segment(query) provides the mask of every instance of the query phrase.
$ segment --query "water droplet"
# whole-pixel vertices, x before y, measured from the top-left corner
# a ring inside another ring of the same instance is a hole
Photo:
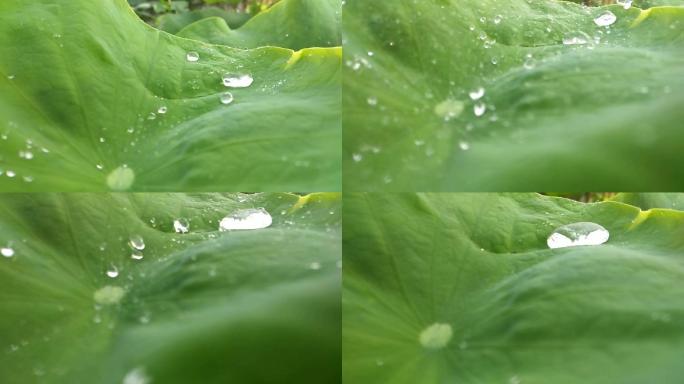
[[[160,107],[159,107],[157,111],[159,115],[160,114],[164,114],[167,113],[168,109],[166,106],[162,106]]]
[[[363,160],[363,155],[359,153],[355,153],[351,155],[354,162],[359,162]]]
[[[493,20],[494,22],[494,24],[498,24],[502,21],[503,17],[502,15],[496,15]]]
[[[136,260],[142,260],[144,257],[142,251],[137,250],[133,250],[131,254],[131,259]]]
[[[558,248],[589,245],[599,245],[605,243],[609,238],[609,233],[605,228],[598,224],[590,222],[580,222],[562,226],[554,230],[547,240],[548,247],[553,249]]]
[[[176,233],[187,233],[189,230],[189,223],[187,219],[181,218],[179,218],[175,220],[174,219],[173,226]]]
[[[495,56],[491,58],[491,62],[493,65],[497,65],[498,63],[498,58]]]
[[[101,288],[94,292],[93,296],[94,300],[97,304],[108,305],[115,304],[119,303],[125,294],[125,290],[121,287],[108,285]]]
[[[15,172],[11,170],[7,170],[6,172],[6,176],[10,178],[12,178],[16,176],[16,173]]]
[[[509,384],[521,384],[521,382],[522,382],[518,376],[512,376],[509,380]]]
[[[367,104],[370,106],[376,106],[378,102],[377,98],[372,96],[367,98]]]
[[[633,1],[634,0],[617,0],[617,4],[622,5],[625,10],[626,8],[626,10],[631,8]]]
[[[150,384],[150,377],[146,373],[144,368],[138,367],[128,372],[123,379],[122,384]]]
[[[604,27],[609,26],[615,23],[617,19],[616,15],[610,11],[605,11],[600,15],[596,18],[595,17],[594,22],[597,26]]]
[[[464,141],[460,141],[458,145],[461,150],[466,151],[470,149],[470,145],[469,143]]]
[[[587,44],[589,40],[587,35],[583,32],[579,32],[579,33],[567,35],[563,37],[563,44],[566,45],[582,45]]]
[[[19,157],[28,160],[30,160],[34,158],[34,154],[30,151],[20,151],[19,153]]]
[[[470,92],[469,91],[469,96],[471,99],[472,100],[478,100],[482,98],[485,94],[485,89],[482,87],[480,87],[476,89]]]
[[[143,250],[145,249],[145,245],[144,240],[141,235],[131,235],[129,239],[129,244],[131,248],[138,250]]]
[[[153,112],[151,112],[148,116],[148,120],[155,120],[156,118],[156,114]]]
[[[101,170],[105,167],[101,164],[96,164],[96,168],[99,170]]]
[[[534,69],[535,65],[536,65],[535,60],[531,57],[527,57],[524,62],[523,65],[524,68],[528,70]]]
[[[3,247],[1,248],[0,249],[0,253],[1,255],[7,258],[13,257],[15,253],[14,249],[10,247]]]
[[[446,346],[449,342],[453,334],[451,326],[449,324],[439,323],[434,323],[422,331],[419,336],[420,343],[424,348],[431,349],[440,349]]]
[[[111,278],[116,278],[119,274],[118,268],[114,265],[111,265],[107,271],[106,270],[106,275]]]
[[[7,78],[10,80],[14,80],[16,76],[11,74],[12,75],[8,75]]]
[[[225,74],[222,78],[223,84],[224,86],[234,88],[244,88],[248,87],[253,83],[253,79],[251,75],[247,74]]]
[[[118,191],[124,191],[129,189],[133,185],[135,178],[135,174],[133,170],[124,165],[118,167],[108,174],[106,181],[108,186],[111,190]]]
[[[241,209],[225,217],[220,221],[219,228],[220,231],[238,230],[247,230],[260,229],[268,227],[272,224],[272,217],[265,209],[261,208]]]
[[[234,97],[232,93],[230,92],[225,92],[221,94],[220,99],[221,104],[227,105],[232,103],[234,101]]]
[[[436,105],[434,109],[434,113],[445,121],[449,121],[450,120],[458,117],[463,112],[464,108],[464,102],[457,100],[448,99]]]
[[[322,266],[321,265],[319,262],[313,262],[309,264],[309,269],[314,270],[320,270]]]
[[[196,62],[198,61],[200,57],[198,53],[194,51],[191,51],[186,54],[186,58],[188,62]]]
[[[479,102],[474,105],[473,110],[475,116],[480,117],[484,115],[486,111],[486,104],[482,102]]]

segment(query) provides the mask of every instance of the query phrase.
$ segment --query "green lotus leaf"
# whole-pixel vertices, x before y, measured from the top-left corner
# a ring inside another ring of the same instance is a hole
[[[587,204],[567,199],[530,194],[346,194],[344,204],[343,371],[346,384],[513,383],[679,383],[683,371],[680,362],[684,352],[684,258],[684,212],[667,209],[642,210],[616,201]],[[610,236],[604,244],[549,249],[546,239],[560,226],[588,221],[604,227]]]
[[[684,7],[624,8],[620,5],[587,7],[565,1],[487,0],[375,1],[349,0],[345,6],[344,96],[343,105],[345,188],[352,191],[384,190],[399,191],[644,190],[664,191],[681,190],[684,176],[680,155],[684,147],[684,131],[680,130],[684,114]]]
[[[684,210],[684,194],[680,193],[623,193],[615,196],[613,200],[636,206],[644,210],[656,208]]]
[[[283,0],[265,11],[260,13],[243,26],[235,30],[221,18],[213,17],[207,18],[191,24],[179,32],[179,36],[203,41],[211,43],[243,48],[251,48],[263,46],[274,46],[290,48],[296,50],[309,47],[333,47],[341,45],[341,0]]]
[[[337,382],[340,375],[340,274],[341,198],[339,194],[316,194],[300,197],[292,194],[270,193],[262,194],[5,194],[0,197],[0,228],[2,232],[0,266],[0,382],[10,384],[61,383],[271,383],[296,382],[316,384]],[[272,224],[264,229],[219,231],[219,220],[242,210],[263,208],[272,216]]]
[[[0,3],[0,168],[5,176],[0,178],[0,191],[228,191],[339,190],[341,161],[340,91],[340,48],[312,48],[294,52],[288,49],[269,47],[244,50],[176,37],[153,28],[140,21],[124,0],[25,1],[11,0]],[[231,78],[249,74],[254,81],[248,87],[224,87],[224,76]]]
[[[220,8],[208,7],[181,13],[170,13],[159,16],[156,22],[158,27],[163,30],[170,33],[175,34],[192,23],[210,17],[218,17],[222,19],[232,28],[237,28],[243,25],[251,16],[250,14],[243,12],[227,11]]]

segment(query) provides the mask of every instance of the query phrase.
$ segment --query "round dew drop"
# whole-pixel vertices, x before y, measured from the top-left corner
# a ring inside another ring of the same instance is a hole
[[[272,224],[272,217],[264,208],[257,208],[255,209],[241,209],[225,217],[220,221],[219,228],[220,231],[240,230],[249,230],[260,229],[268,227]]]
[[[115,266],[113,265],[106,271],[106,275],[111,278],[116,278],[119,274],[118,268]]]
[[[481,99],[485,94],[485,89],[482,87],[480,87],[476,89],[470,92],[469,91],[469,96],[473,101]]]
[[[419,341],[422,346],[427,349],[440,349],[445,347],[451,339],[453,334],[452,328],[449,324],[441,323],[434,323],[422,331],[419,336]]]
[[[609,232],[605,228],[598,224],[591,222],[579,222],[562,226],[554,230],[552,234],[548,237],[547,242],[548,247],[552,249],[578,246],[599,245],[608,241],[609,237]]]
[[[186,54],[186,60],[189,62],[196,62],[198,61],[200,57],[198,53],[194,51],[191,51]]]
[[[131,235],[129,239],[129,243],[130,247],[136,250],[140,250],[140,251],[145,249],[145,245],[144,240],[141,235]]]
[[[617,19],[616,15],[610,11],[606,11],[599,15],[596,19],[595,17],[594,22],[597,26],[602,27],[606,27],[611,25],[615,23]]]
[[[232,93],[228,92],[223,92],[225,93],[221,94],[220,99],[221,104],[227,105],[232,103],[234,101],[234,97]]]
[[[486,106],[484,103],[480,102],[479,102],[475,104],[473,108],[473,111],[476,117],[480,117],[484,115],[486,111]]]

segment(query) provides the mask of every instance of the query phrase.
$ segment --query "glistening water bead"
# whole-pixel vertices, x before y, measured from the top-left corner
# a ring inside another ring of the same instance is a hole
[[[241,230],[249,230],[260,229],[268,227],[272,224],[272,216],[263,208],[252,208],[248,209],[243,209],[236,211],[220,220],[219,229],[220,231]]]
[[[559,248],[579,246],[584,246],[599,245],[608,241],[609,237],[609,232],[601,225],[591,222],[577,222],[559,227],[548,237],[547,242],[548,247],[552,249]]]
[[[198,61],[200,57],[198,53],[194,51],[191,51],[186,54],[186,60],[189,62],[196,62]]]
[[[174,220],[173,224],[174,230],[177,233],[181,233],[183,234],[188,232],[189,230],[189,223],[187,219],[181,218],[179,218]]]
[[[596,18],[594,19],[594,23],[598,26],[602,27],[606,27],[611,25],[615,23],[617,19],[616,15],[610,11],[605,11],[600,15]]]
[[[145,245],[144,240],[141,235],[131,235],[129,239],[129,243],[130,247],[136,250],[140,250],[140,251],[145,249]]]
[[[228,105],[232,103],[234,101],[234,97],[232,93],[230,92],[225,92],[221,94],[220,99],[221,104]]]
[[[253,83],[253,79],[251,75],[247,74],[225,74],[222,78],[223,85],[226,87],[235,88],[244,88],[248,87]]]
[[[1,255],[7,258],[13,257],[15,253],[14,249],[10,247],[3,247],[1,248],[0,249],[0,253]]]

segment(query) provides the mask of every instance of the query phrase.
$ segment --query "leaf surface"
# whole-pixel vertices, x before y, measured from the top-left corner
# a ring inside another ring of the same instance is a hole
[[[616,201],[590,204],[532,194],[345,194],[344,229],[343,350],[343,374],[348,384],[489,383],[677,383],[682,372],[684,297],[684,212],[667,209],[642,210]],[[548,249],[547,237],[561,225],[590,221],[604,226],[611,236],[603,245]],[[451,333],[433,331],[423,334],[434,324],[449,325]],[[420,338],[431,341],[426,348]]]
[[[621,6],[587,7],[564,1],[487,0],[375,1],[349,0],[345,6],[344,96],[343,105],[345,188],[352,191],[385,190],[399,191],[642,190],[681,190],[684,173],[680,156],[684,141],[682,127],[684,95],[684,8],[674,6],[626,10]],[[616,22],[608,27],[598,25],[593,21],[608,10],[616,16]],[[587,44],[563,44],[563,40],[574,38]]]
[[[196,194],[6,194],[0,197],[0,246],[14,249],[13,257],[0,257],[0,382],[11,384],[52,383],[226,383],[339,382],[340,371],[340,237],[341,199],[339,194],[314,194],[302,197],[272,193],[263,194]],[[264,229],[218,232],[220,219],[239,210],[262,207],[271,214],[274,224]],[[141,260],[131,259],[133,250],[128,241],[139,235],[144,243]],[[175,233],[173,222],[181,217],[189,222],[189,233]],[[115,268],[119,275],[114,278],[106,274]],[[136,376],[147,377],[148,381],[133,381]]]

